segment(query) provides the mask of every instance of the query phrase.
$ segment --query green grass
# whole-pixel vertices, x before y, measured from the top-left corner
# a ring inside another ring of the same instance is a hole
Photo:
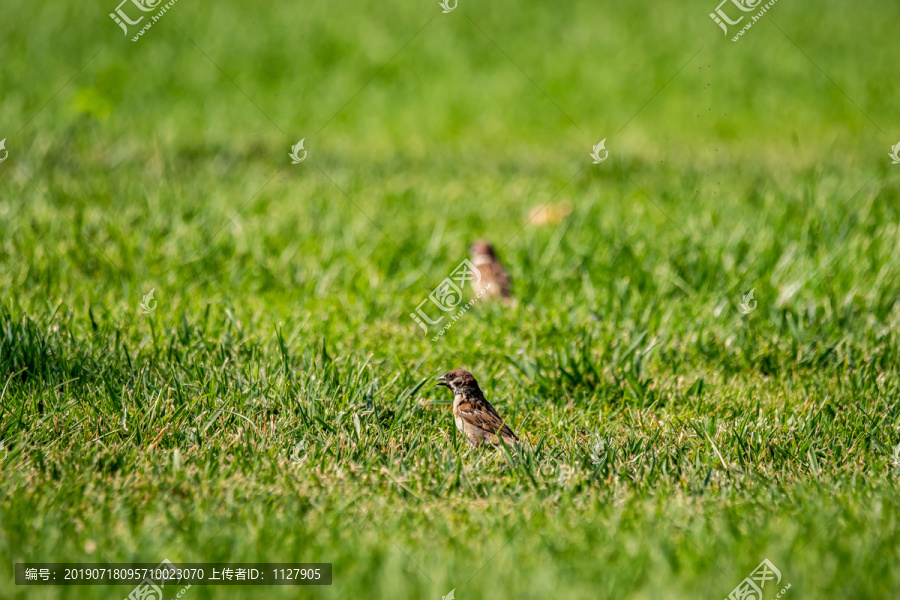
[[[240,3],[181,0],[135,44],[107,16],[116,2],[32,4],[16,0],[0,6],[0,133],[10,154],[0,169],[0,434],[7,452],[0,468],[0,568],[5,598],[126,597],[130,587],[13,587],[14,562],[332,562],[334,585],[300,590],[302,596],[328,598],[439,598],[455,587],[457,598],[723,598],[766,557],[781,570],[789,599],[896,597],[900,591],[900,377],[900,170],[886,155],[900,137],[896,73],[896,7],[868,0],[856,4],[779,2],[735,44],[707,17],[717,2],[467,4],[444,16],[435,2]],[[459,263],[475,238],[492,239],[512,275],[517,303],[507,307],[480,301],[436,343],[408,315]],[[460,365],[472,371],[496,407],[534,450],[511,454],[468,449],[455,432],[446,389],[431,389],[433,378]],[[292,588],[194,587],[183,598],[298,596]],[[548,202],[571,204],[572,215],[554,224],[529,223],[529,211]],[[592,166],[587,152],[605,137],[611,158]],[[302,137],[310,155],[291,166],[287,152]],[[738,305],[751,288],[759,305],[745,316]],[[143,315],[138,303],[153,288],[157,308]]]

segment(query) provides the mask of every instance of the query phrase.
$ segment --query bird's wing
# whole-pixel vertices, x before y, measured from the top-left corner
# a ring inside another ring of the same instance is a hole
[[[495,281],[496,281],[500,289],[500,293],[503,298],[507,298],[510,297],[510,278],[507,272],[499,262],[495,262],[492,266]]]
[[[504,424],[502,419],[490,403],[486,400],[480,399],[465,399],[460,402],[457,409],[458,415],[463,421],[484,431],[489,434],[502,436],[508,443],[520,441],[508,426]],[[499,439],[492,443],[499,444]]]

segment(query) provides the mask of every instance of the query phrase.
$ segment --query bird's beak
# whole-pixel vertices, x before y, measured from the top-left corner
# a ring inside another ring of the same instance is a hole
[[[442,376],[436,379],[437,383],[434,385],[437,387],[450,387],[448,383],[446,383],[446,377]]]

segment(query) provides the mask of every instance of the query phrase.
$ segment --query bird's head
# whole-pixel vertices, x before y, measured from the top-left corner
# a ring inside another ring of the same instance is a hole
[[[494,247],[488,242],[480,240],[472,243],[469,248],[470,254],[474,257],[483,257],[496,258]]]
[[[481,391],[475,378],[468,372],[462,369],[455,369],[438,378],[435,386],[441,386],[449,388],[455,395],[468,393],[481,395]]]

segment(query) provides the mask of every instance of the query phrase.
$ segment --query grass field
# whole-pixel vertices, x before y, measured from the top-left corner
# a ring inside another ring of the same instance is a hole
[[[332,587],[192,587],[181,598],[437,598],[581,599],[724,598],[766,558],[782,573],[762,597],[794,599],[896,598],[900,593],[900,304],[900,169],[887,155],[900,138],[896,4],[779,1],[735,43],[709,17],[717,2],[468,3],[444,15],[436,2],[245,3],[180,0],[134,43],[108,16],[117,1],[38,4],[9,0],[0,7],[0,135],[9,154],[0,171],[0,598],[125,598],[130,586],[26,587],[12,584],[17,562],[333,562]],[[409,315],[458,266],[477,237],[493,241],[513,280],[513,305],[479,301],[436,342]],[[467,448],[454,427],[447,390],[431,387],[438,374],[465,366],[530,449],[509,453]],[[609,160],[594,165],[587,153],[604,138]],[[304,138],[307,160],[293,165],[287,152]],[[534,208],[557,206],[557,218],[531,220]],[[740,304],[752,289],[755,309],[745,315]],[[152,313],[139,305],[153,289]]]

